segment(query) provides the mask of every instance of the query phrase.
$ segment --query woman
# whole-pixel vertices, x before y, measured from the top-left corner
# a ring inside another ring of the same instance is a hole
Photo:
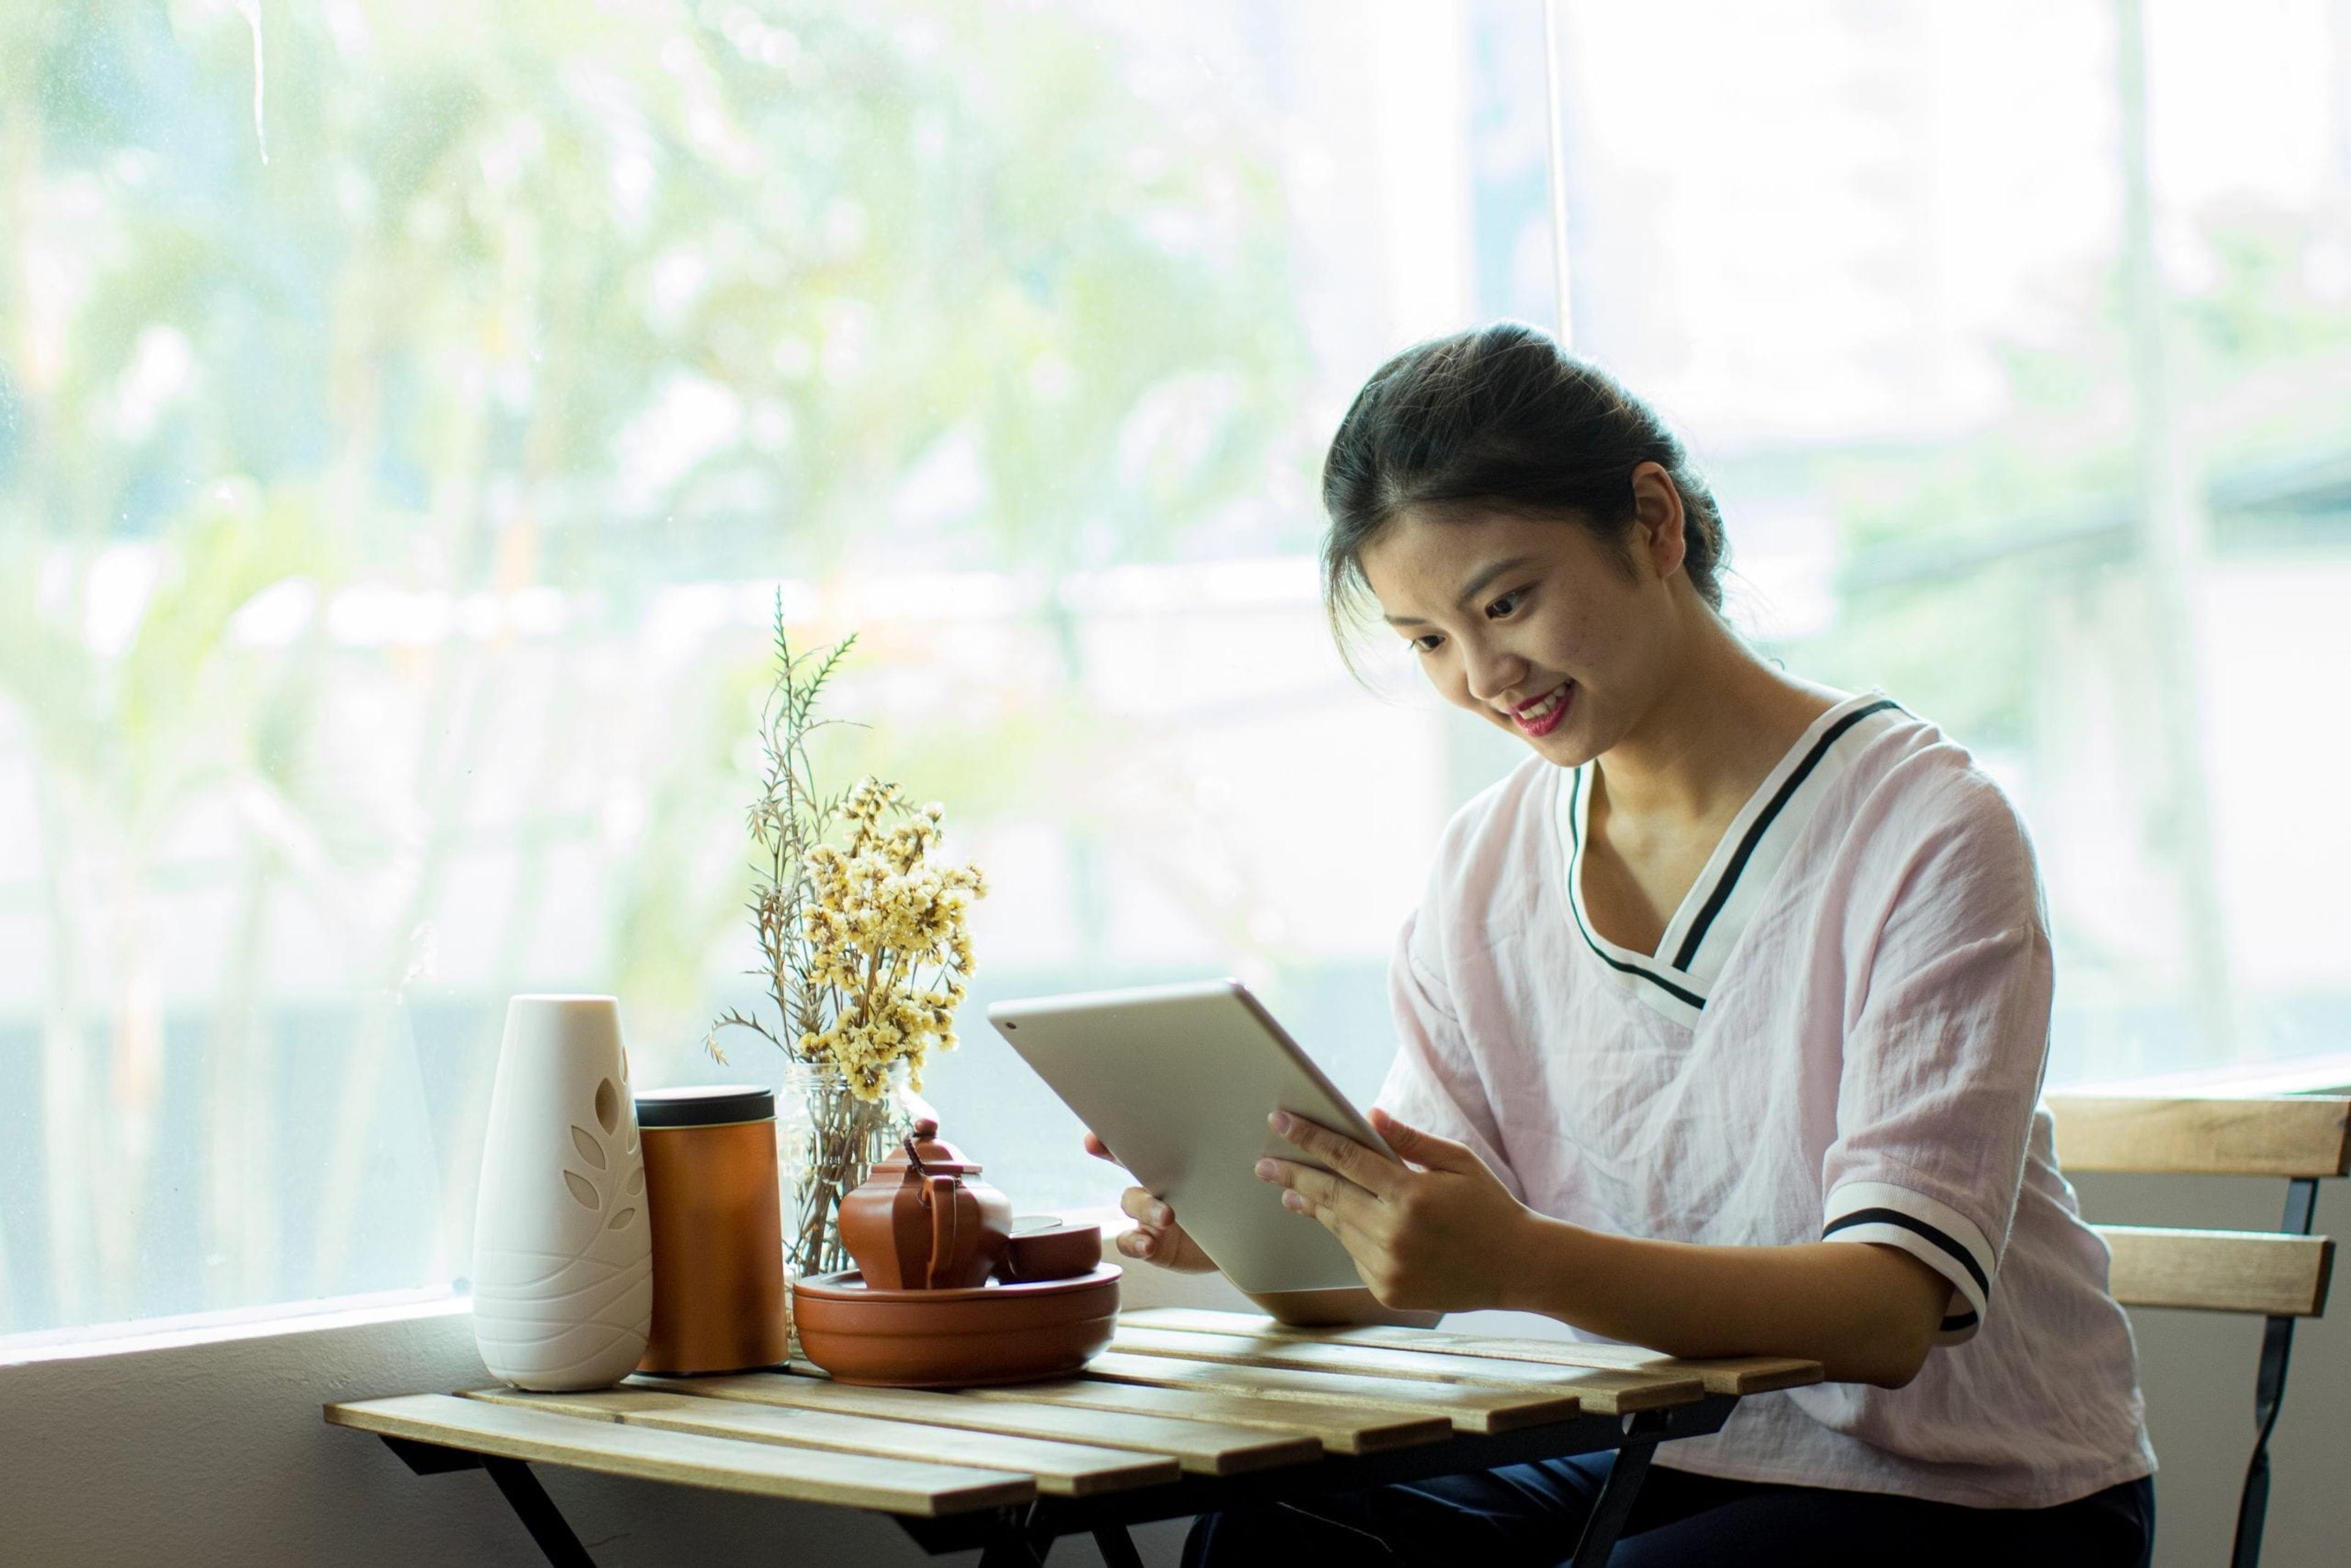
[[[1744,645],[1720,616],[1721,518],[1676,440],[1638,400],[1532,329],[1507,323],[1420,345],[1383,366],[1346,413],[1325,463],[1325,589],[1336,630],[1365,592],[1446,698],[1523,740],[1533,755],[1456,816],[1390,969],[1400,1049],[1372,1116],[1402,1163],[1304,1123],[1280,1130],[1331,1169],[1269,1159],[1258,1173],[1339,1237],[1383,1307],[1429,1312],[1515,1308],[1685,1357],[1775,1353],[1821,1361],[1823,1385],[1743,1401],[1721,1434],[1661,1448],[1614,1561],[1814,1564],[1932,1560],[2144,1564],[2152,1547],[2153,1498],[2131,1337],[2037,1109],[2053,987],[2050,946],[2030,843],[2010,803],[1958,745],[1882,695],[1849,695],[1785,674]],[[1552,1563],[1567,1558],[1609,1463],[1604,1455],[1386,1489],[1316,1506],[1214,1515],[1195,1527],[1186,1562],[1222,1564],[1336,1546],[1361,1562]],[[1125,1254],[1178,1269],[1207,1266],[1165,1203],[1131,1188]]]

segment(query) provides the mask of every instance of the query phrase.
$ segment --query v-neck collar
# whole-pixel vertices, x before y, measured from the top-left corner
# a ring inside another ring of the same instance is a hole
[[[1717,977],[1794,841],[1860,747],[1855,732],[1877,715],[1901,711],[1890,698],[1870,693],[1838,704],[1816,718],[1753,792],[1729,827],[1668,924],[1653,954],[1626,948],[1600,936],[1585,908],[1582,881],[1593,764],[1577,768],[1558,797],[1559,829],[1565,848],[1569,900],[1579,932],[1613,979],[1646,1004],[1685,1027],[1695,1027]]]

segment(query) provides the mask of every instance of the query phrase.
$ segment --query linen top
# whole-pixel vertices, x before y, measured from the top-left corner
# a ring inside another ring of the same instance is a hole
[[[1885,1243],[1917,1257],[1951,1286],[1936,1348],[1905,1388],[1834,1383],[1744,1398],[1721,1433],[1667,1445],[1655,1462],[1725,1478],[1894,1493],[1979,1507],[2050,1507],[2152,1471],[2130,1327],[2108,1291],[2108,1256],[2059,1170],[2042,1090],[2052,994],[2051,950],[2036,869],[2025,831],[2003,792],[1937,728],[1875,693],[1838,704],[1810,727],[1736,817],[1652,954],[1620,947],[1596,932],[1583,907],[1581,873],[1592,773],[1532,758],[1460,810],[1447,830],[1423,903],[1400,933],[1390,972],[1400,1048],[1376,1103],[1401,1119],[1469,1145],[1531,1208],[1592,1229],[1693,1244],[1765,1246],[1826,1240]]]

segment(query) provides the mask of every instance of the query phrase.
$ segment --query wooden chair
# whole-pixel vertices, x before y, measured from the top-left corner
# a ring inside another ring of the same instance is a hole
[[[2258,1560],[2269,1487],[2268,1443],[2281,1406],[2295,1319],[2322,1315],[2328,1292],[2334,1241],[2310,1235],[2319,1179],[2351,1175],[2351,1098],[2310,1095],[2235,1099],[2050,1097],[2060,1164],[2065,1171],[2277,1176],[2289,1182],[2283,1223],[2277,1233],[2095,1226],[2112,1250],[2112,1292],[2123,1305],[2260,1313],[2267,1318],[2255,1388],[2257,1436],[2243,1486],[2231,1559],[2232,1568],[2253,1568]]]

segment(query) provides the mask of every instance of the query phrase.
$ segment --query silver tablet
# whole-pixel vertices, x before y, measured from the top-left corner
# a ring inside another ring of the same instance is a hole
[[[1269,1155],[1316,1165],[1267,1126],[1272,1111],[1287,1110],[1387,1153],[1384,1141],[1240,982],[1228,979],[1002,1002],[987,1009],[989,1021],[1145,1188],[1172,1205],[1183,1228],[1235,1285],[1249,1294],[1362,1288],[1348,1252],[1318,1221],[1281,1207],[1281,1188],[1254,1175],[1256,1161]]]

